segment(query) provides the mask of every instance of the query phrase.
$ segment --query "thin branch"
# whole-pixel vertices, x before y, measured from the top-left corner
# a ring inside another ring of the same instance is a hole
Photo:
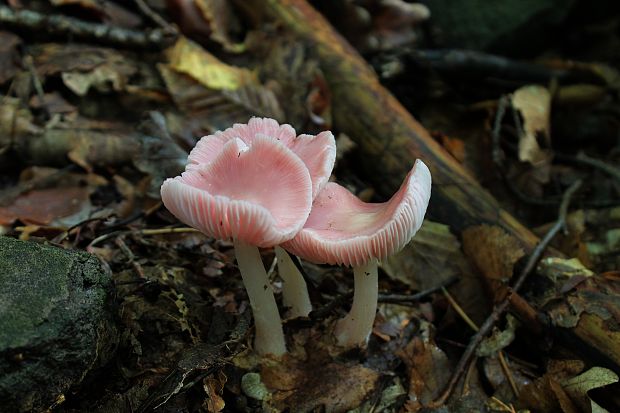
[[[446,281],[439,285],[417,293],[413,294],[378,294],[378,303],[384,303],[399,304],[404,305],[416,303],[420,301],[423,298],[438,291],[445,290],[445,288],[455,283],[458,279],[458,277],[454,276],[447,279]]]
[[[479,328],[477,325],[466,313],[458,303],[446,289],[442,287],[442,291],[452,306],[455,310],[468,325],[471,329],[478,333]],[[518,390],[514,381],[512,374],[506,361],[504,355],[503,351],[498,351],[498,355],[502,369],[513,391],[514,395],[518,397]],[[467,372],[469,374],[471,367],[474,363],[470,363],[470,367]]]
[[[156,24],[163,29],[168,33],[175,34],[175,36],[178,32],[177,29],[149,7],[143,0],[134,0],[137,6],[143,14]]]
[[[32,32],[42,32],[67,36],[121,46],[139,48],[160,49],[166,47],[174,41],[177,36],[162,29],[149,30],[144,32],[85,21],[71,17],[55,14],[48,15],[29,10],[13,10],[9,7],[0,5],[0,25],[5,25]]]
[[[505,358],[503,351],[498,351],[498,358],[500,362],[501,367],[504,373],[515,396],[519,398],[519,391],[511,371],[509,366]]]
[[[418,302],[425,297],[441,290],[457,281],[457,277],[451,277],[440,285],[428,289],[414,294],[378,294],[378,303],[385,303],[405,305],[411,305]],[[313,321],[321,320],[327,317],[339,307],[348,301],[353,297],[353,292],[346,293],[336,297],[327,305],[311,312],[308,317]]]
[[[589,156],[582,152],[579,152],[576,156],[568,155],[569,154],[556,153],[555,156],[557,160],[567,162],[585,165],[598,169],[607,174],[615,179],[620,182],[620,169],[606,162],[599,159],[593,158]]]
[[[460,359],[450,380],[443,391],[440,396],[427,407],[438,407],[444,404],[452,393],[456,385],[461,378],[470,362],[473,358],[477,348],[509,306],[511,296],[521,288],[527,277],[534,269],[542,257],[545,250],[551,241],[560,230],[564,228],[566,221],[567,211],[571,200],[576,191],[580,188],[582,181],[577,179],[564,193],[563,198],[559,211],[558,218],[556,222],[534,249],[530,255],[528,260],[511,289],[501,303],[498,304],[482,325],[479,330],[472,338],[467,348]]]

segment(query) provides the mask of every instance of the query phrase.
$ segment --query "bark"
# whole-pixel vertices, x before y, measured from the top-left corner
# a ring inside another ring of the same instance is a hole
[[[434,185],[429,212],[431,217],[449,225],[458,233],[470,225],[485,223],[500,226],[513,235],[529,250],[537,241],[537,237],[499,206],[497,201],[477,183],[475,179],[431,137],[429,133],[380,83],[374,71],[365,61],[336,31],[325,19],[304,0],[257,0],[271,16],[313,47],[329,84],[332,95],[334,126],[351,137],[358,145],[364,157],[361,163],[363,176],[384,196],[390,196],[400,185],[416,158],[422,159],[429,167],[432,173]]]

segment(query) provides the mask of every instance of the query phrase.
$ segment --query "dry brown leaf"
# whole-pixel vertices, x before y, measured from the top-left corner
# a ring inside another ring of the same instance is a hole
[[[24,223],[35,224],[48,224],[57,219],[79,213],[84,207],[91,207],[88,201],[89,189],[86,187],[69,187],[65,188],[55,188],[38,190],[34,190],[24,194],[15,199],[11,204],[5,207],[0,207],[0,224],[10,224],[18,219]]]
[[[417,37],[414,27],[421,22],[430,18],[430,11],[426,5],[419,3],[412,3],[401,0],[380,0],[380,8],[373,16],[373,30],[372,34],[376,42],[379,49],[388,50],[401,46],[413,43]]]
[[[460,162],[464,164],[466,157],[466,148],[465,143],[462,139],[450,137],[442,134],[441,139],[442,146],[456,159]]]
[[[512,96],[512,106],[520,112],[523,118],[523,124],[524,134],[520,137],[519,144],[519,159],[536,165],[541,162],[548,161],[549,153],[541,148],[537,139],[537,135],[541,135],[549,144],[550,125],[551,95],[546,88],[536,85],[529,85],[521,88],[514,92]]]
[[[224,409],[225,405],[224,399],[222,397],[224,386],[227,382],[227,378],[223,371],[219,370],[215,375],[211,375],[204,379],[203,383],[203,387],[207,396],[207,397],[203,403],[203,407],[210,413],[219,413]]]
[[[252,115],[261,115],[279,119],[283,119],[283,113],[275,94],[259,82],[256,74],[248,69],[229,65],[222,62],[195,43],[182,37],[166,53],[169,60],[169,65],[160,64],[158,68],[174,100],[180,108],[190,111],[192,117],[205,118],[217,129],[222,129],[237,121],[245,121]]]
[[[55,114],[61,114],[66,115],[73,114],[77,114],[78,109],[74,106],[65,100],[61,94],[57,92],[50,93],[43,94],[42,100],[38,95],[33,95],[29,102],[30,107],[34,109],[40,109],[44,108],[50,115]]]
[[[264,366],[261,370],[261,377],[264,384],[273,391],[271,403],[281,410],[286,408],[292,412],[310,412],[319,409],[327,413],[345,412],[358,407],[375,388],[380,377],[380,373],[357,364],[349,365],[334,362],[314,361],[303,363],[288,358],[284,361],[273,365]]]
[[[398,354],[408,368],[410,382],[409,387],[409,395],[410,403],[408,411],[417,411],[415,407],[421,408],[422,406],[431,402],[445,386],[450,378],[452,367],[445,353],[431,341],[426,341],[420,337],[414,337],[405,349],[399,351]]]
[[[20,65],[20,58],[18,50],[18,47],[21,43],[21,39],[13,33],[2,31],[0,31],[0,85],[11,79],[18,72]]]
[[[450,231],[449,226],[426,220],[414,238],[401,252],[392,255],[382,263],[382,267],[389,276],[404,283],[413,289],[422,290],[432,288],[442,284],[452,277],[461,276],[464,268],[467,264],[465,258],[462,254],[459,241]]]
[[[550,148],[550,127],[551,95],[546,88],[537,85],[523,86],[512,94],[512,106],[521,113],[523,120],[522,130],[518,144],[518,156],[521,161],[529,163],[534,167],[522,174],[521,179],[523,190],[527,193],[539,196],[542,190],[541,186],[549,182],[551,171],[552,152]],[[541,143],[544,143],[545,148],[541,147]]]
[[[194,3],[201,13],[203,17],[208,23],[211,32],[210,35],[211,39],[220,44],[229,52],[239,53],[245,50],[244,44],[234,42],[230,35],[231,28],[239,28],[239,23],[231,9],[231,2],[227,0],[195,0]]]
[[[519,242],[500,227],[487,225],[480,225],[467,228],[462,235],[465,254],[473,260],[478,268],[481,270],[486,278],[494,280],[507,281],[512,277],[515,263],[525,254]]]

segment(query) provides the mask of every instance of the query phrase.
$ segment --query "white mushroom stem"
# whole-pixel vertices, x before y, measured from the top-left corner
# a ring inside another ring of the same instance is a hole
[[[335,335],[339,345],[346,348],[365,345],[371,333],[376,313],[378,294],[378,267],[377,260],[374,259],[366,264],[358,267],[354,267],[354,294],[352,306],[350,311],[345,318],[338,321],[335,328]]]
[[[259,354],[272,354],[278,356],[286,354],[286,347],[281,320],[271,286],[257,247],[235,239],[234,244],[236,258],[250,302],[253,313],[256,334],[254,343],[255,349]]]
[[[306,283],[301,273],[290,256],[283,248],[276,246],[275,253],[277,258],[278,272],[280,277],[283,281],[282,291],[283,297],[283,304],[289,308],[288,316],[292,318],[305,317],[312,311],[312,305],[309,297]]]

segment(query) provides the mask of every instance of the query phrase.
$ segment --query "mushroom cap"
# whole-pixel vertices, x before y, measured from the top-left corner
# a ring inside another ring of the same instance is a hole
[[[356,266],[362,265],[374,258],[383,259],[403,248],[420,228],[429,202],[431,191],[431,176],[428,168],[422,161],[417,160],[398,191],[386,203],[364,203],[345,188],[335,183],[328,183],[314,200],[311,213],[302,230],[291,240],[282,245],[294,254],[312,262]]]
[[[239,139],[231,139],[225,143],[209,163],[201,164],[187,170],[180,176],[167,179],[161,187],[162,202],[178,219],[208,235],[220,239],[234,239],[261,247],[268,247],[277,245],[291,238],[301,229],[309,214],[312,202],[311,193],[312,185],[307,167],[300,158],[278,141],[257,133],[250,147]]]
[[[336,146],[333,134],[329,131],[322,132],[317,135],[310,135],[304,134],[297,136],[294,128],[287,124],[280,125],[273,119],[256,117],[249,120],[248,124],[236,124],[223,131],[219,131],[212,135],[202,137],[190,153],[188,160],[187,170],[212,162],[225,144],[232,139],[241,139],[246,145],[251,146],[257,135],[265,135],[280,142],[296,154],[304,163],[309,171],[312,182],[312,194],[313,200],[328,181],[335,163],[336,155]]]

